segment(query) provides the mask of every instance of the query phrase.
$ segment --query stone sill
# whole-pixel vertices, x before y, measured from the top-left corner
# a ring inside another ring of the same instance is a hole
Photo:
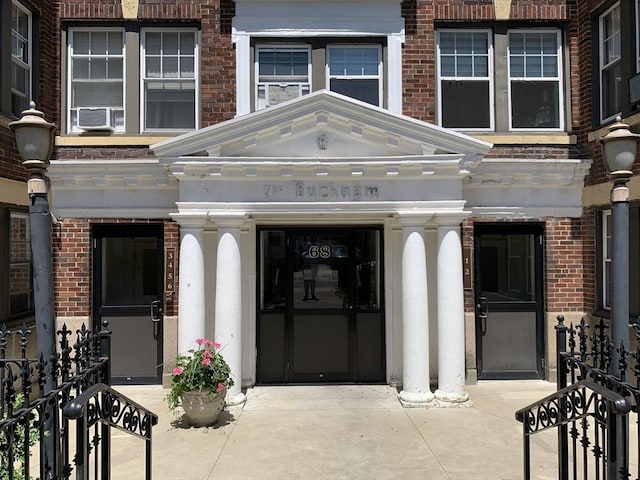
[[[588,134],[588,141],[593,142],[602,137],[606,135],[609,131],[609,126],[614,123],[614,119],[607,124],[608,125],[603,126],[598,129],[593,131]],[[627,124],[631,127],[634,127],[640,125],[640,112],[632,115],[625,118],[622,118],[622,122]]]
[[[497,134],[493,133],[470,133],[469,135],[475,138],[492,143],[495,145],[573,145],[577,144],[577,136],[564,133],[550,134],[546,133],[536,134],[527,134],[513,133]]]
[[[56,136],[54,144],[58,147],[110,147],[133,146],[141,146],[148,147],[153,144],[166,140],[174,137],[160,136],[134,135],[79,135],[77,136]]]

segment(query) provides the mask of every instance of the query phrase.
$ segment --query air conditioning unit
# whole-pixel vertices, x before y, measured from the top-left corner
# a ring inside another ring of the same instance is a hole
[[[109,107],[82,107],[77,109],[78,128],[87,131],[100,131],[102,130],[113,131],[113,127],[111,124],[111,111]]]

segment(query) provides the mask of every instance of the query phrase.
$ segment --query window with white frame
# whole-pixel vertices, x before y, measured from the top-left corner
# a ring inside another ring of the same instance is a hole
[[[70,33],[69,46],[69,84],[68,105],[69,131],[108,130],[123,132],[125,128],[124,113],[124,96],[125,80],[124,55],[124,29],[72,29]]]
[[[27,109],[32,96],[32,15],[23,5],[17,2],[12,2],[12,9],[11,34],[11,110],[14,116],[19,116],[22,111]]]
[[[178,31],[154,30],[142,31],[142,56],[143,61],[142,76],[142,119],[143,130],[188,129],[193,129],[196,125],[196,117],[197,39],[195,30]]]
[[[599,17],[599,51],[600,64],[599,68],[600,74],[600,119],[604,122],[619,113],[622,107],[622,71],[621,38],[620,5],[619,3],[609,9]]]
[[[382,69],[381,48],[377,45],[330,45],[327,52],[328,56],[327,68],[328,72],[328,84],[330,90],[377,106],[381,104]]]
[[[271,106],[308,94],[311,89],[311,50],[309,46],[258,46],[256,53],[257,88],[256,97],[256,110]]]
[[[563,118],[561,43],[561,36],[559,31],[523,31],[515,30],[508,33],[508,59],[510,102],[510,128],[514,130],[524,129],[529,130],[541,129],[550,130],[563,128]]]
[[[439,30],[437,43],[439,87],[439,117],[443,127],[473,130],[493,130],[492,46],[489,31],[451,30]]]

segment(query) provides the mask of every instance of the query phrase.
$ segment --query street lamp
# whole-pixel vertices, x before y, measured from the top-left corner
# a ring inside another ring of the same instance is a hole
[[[37,345],[39,357],[46,363],[43,389],[44,396],[56,388],[53,375],[52,360],[56,351],[55,341],[56,337],[55,330],[51,238],[51,219],[48,202],[48,191],[46,173],[53,146],[55,125],[46,121],[42,112],[35,109],[35,102],[30,102],[30,108],[22,112],[21,120],[9,123],[9,127],[13,130],[17,147],[25,168],[29,174],[27,189],[29,197],[29,218],[31,233],[30,237],[33,267],[33,284]],[[52,434],[54,405],[47,403],[44,428],[49,434],[43,441],[45,478],[52,478],[55,453],[54,435]]]
[[[51,360],[55,352],[55,329],[52,264],[51,231],[51,220],[48,202],[48,191],[46,173],[53,145],[55,124],[45,121],[43,113],[35,109],[35,103],[31,102],[29,109],[23,111],[20,120],[9,123],[9,127],[13,130],[17,147],[25,168],[29,174],[27,186],[29,198],[29,217],[31,232],[31,245],[33,268],[33,287],[38,354],[48,363],[45,380],[44,389],[46,394],[55,388],[51,368]]]
[[[614,124],[609,127],[609,132],[597,141],[602,145],[604,161],[613,184],[611,194],[612,247],[611,252],[611,309],[612,339],[614,343],[612,363],[613,373],[619,376],[620,372],[620,347],[628,351],[629,345],[629,191],[627,183],[633,174],[632,169],[637,155],[637,145],[640,135],[631,132],[628,125],[624,124],[618,115]]]

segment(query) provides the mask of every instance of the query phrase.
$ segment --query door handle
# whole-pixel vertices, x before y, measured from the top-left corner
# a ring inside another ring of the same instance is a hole
[[[157,323],[161,321],[163,312],[162,300],[155,300],[151,302],[151,309],[150,314],[152,322]]]
[[[349,298],[344,298],[343,301],[343,316],[348,317],[350,317],[354,308]]]
[[[480,321],[480,332],[483,337],[486,333],[487,326],[486,322],[489,311],[489,303],[487,297],[478,297],[476,307],[477,311],[477,315]]]

